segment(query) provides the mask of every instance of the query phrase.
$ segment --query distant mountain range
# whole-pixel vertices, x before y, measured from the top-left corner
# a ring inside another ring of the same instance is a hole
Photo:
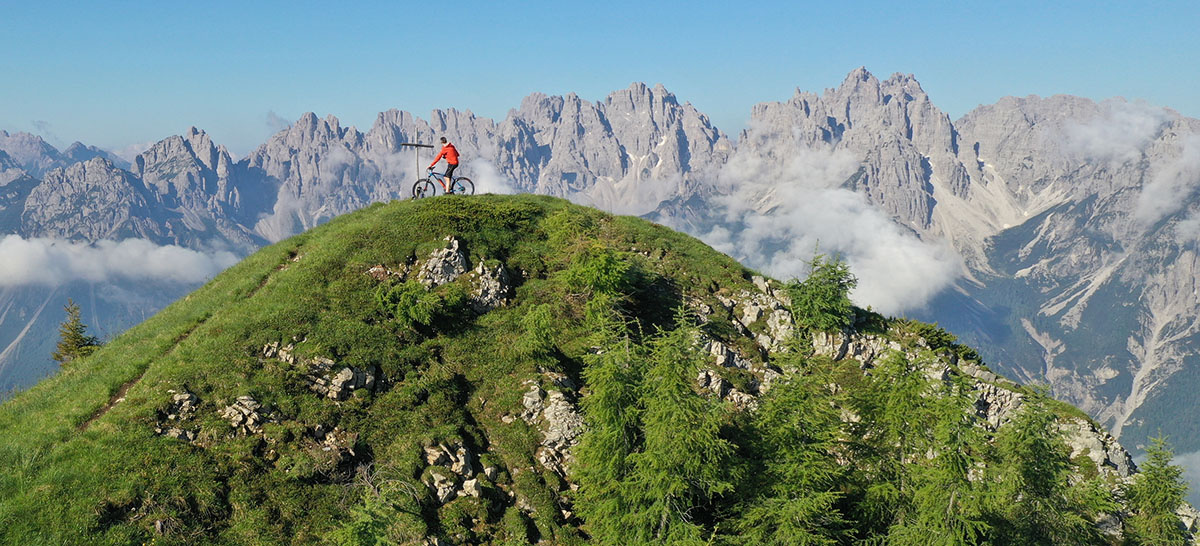
[[[1026,381],[1049,381],[1056,396],[1088,410],[1132,447],[1161,427],[1181,451],[1200,450],[1200,433],[1185,415],[1192,405],[1200,332],[1196,242],[1200,227],[1193,196],[1200,183],[1200,121],[1148,105],[1120,100],[1098,102],[1071,96],[1004,98],[953,121],[933,104],[914,77],[897,74],[883,81],[858,68],[836,88],[754,106],[747,128],[734,141],[711,124],[707,116],[663,88],[636,83],[596,103],[568,96],[530,95],[502,121],[477,117],[469,111],[437,110],[426,120],[396,109],[382,112],[368,132],[308,113],[239,161],[197,128],[157,143],[128,165],[101,150],[77,144],[61,153],[32,134],[0,134],[0,231],[27,239],[83,241],[134,238],[206,252],[225,250],[240,255],[374,202],[405,198],[429,155],[417,161],[403,142],[429,142],[444,134],[457,144],[480,191],[546,193],[621,213],[640,215],[687,230],[748,263],[780,277],[804,274],[802,264],[818,239],[822,250],[843,253],[864,281],[859,303],[936,321],[982,351],[989,364]],[[92,321],[117,330],[190,290],[190,284],[119,282],[0,286],[0,385],[23,385],[53,369],[47,358],[65,297],[94,298]]]

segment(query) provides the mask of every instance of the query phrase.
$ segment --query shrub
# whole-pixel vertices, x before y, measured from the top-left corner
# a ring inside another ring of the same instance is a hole
[[[521,353],[531,356],[546,354],[554,348],[554,318],[551,304],[538,304],[520,320],[525,334],[518,341],[517,346]]]

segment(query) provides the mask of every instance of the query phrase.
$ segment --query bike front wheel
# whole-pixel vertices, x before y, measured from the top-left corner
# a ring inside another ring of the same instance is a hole
[[[455,194],[466,195],[473,195],[475,190],[473,182],[468,178],[463,177],[454,179],[452,185],[452,189]]]
[[[428,179],[419,179],[414,185],[412,191],[412,198],[417,199],[427,197],[431,197],[436,195],[437,184]]]

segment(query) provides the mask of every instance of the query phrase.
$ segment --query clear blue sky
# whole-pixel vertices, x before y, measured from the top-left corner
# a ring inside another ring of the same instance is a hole
[[[9,2],[0,0],[0,130],[37,132],[59,147],[76,140],[113,150],[178,134],[195,124],[240,156],[273,133],[268,112],[292,121],[305,111],[334,115],[367,131],[379,111],[397,107],[427,118],[432,108],[455,107],[500,120],[530,92],[573,93],[594,101],[635,81],[663,84],[682,101],[690,101],[734,137],[757,102],[785,100],[798,88],[817,92],[838,85],[849,71],[862,65],[882,79],[895,72],[914,73],[934,101],[953,118],[1005,96],[1072,94],[1098,99],[1124,95],[1200,117],[1200,2],[1021,1],[1017,2],[651,2],[269,2]]]

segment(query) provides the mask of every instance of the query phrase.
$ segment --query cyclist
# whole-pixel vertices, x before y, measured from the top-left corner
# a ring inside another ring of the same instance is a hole
[[[443,146],[440,152],[435,158],[429,167],[431,171],[443,157],[446,159],[447,167],[445,174],[444,172],[446,186],[451,189],[446,193],[454,193],[453,188],[453,173],[459,165],[459,154],[453,144],[449,142],[445,136],[440,139]]]

